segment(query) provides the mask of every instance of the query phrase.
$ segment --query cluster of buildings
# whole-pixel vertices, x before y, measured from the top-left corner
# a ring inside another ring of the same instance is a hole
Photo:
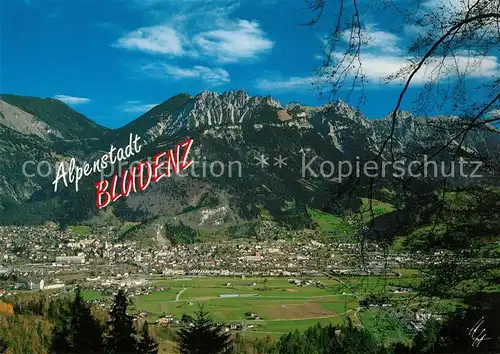
[[[0,250],[0,277],[4,274],[15,274],[25,279],[25,287],[32,290],[63,288],[62,282],[53,282],[55,278],[67,280],[73,275],[83,276],[90,283],[98,283],[103,288],[116,286],[137,287],[142,286],[146,277],[163,276],[262,276],[266,277],[279,276],[289,277],[318,276],[327,271],[332,274],[359,275],[395,275],[389,269],[419,261],[415,254],[385,254],[374,244],[363,245],[367,261],[362,267],[359,262],[360,245],[355,243],[341,243],[328,245],[309,239],[301,241],[238,239],[227,242],[154,246],[145,246],[134,240],[121,240],[119,227],[103,227],[80,232],[69,229],[61,230],[55,225],[48,224],[44,226],[0,226],[0,243],[5,246]]]

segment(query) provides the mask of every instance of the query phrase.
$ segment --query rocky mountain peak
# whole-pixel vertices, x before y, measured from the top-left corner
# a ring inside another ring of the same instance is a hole
[[[191,107],[186,111],[188,126],[189,129],[198,129],[201,127],[208,127],[218,125],[235,125],[243,123],[243,121],[259,115],[257,111],[268,107],[281,108],[280,103],[271,97],[249,96],[244,90],[236,90],[234,91],[227,91],[223,93],[219,93],[208,91],[204,91],[194,97]]]
[[[277,108],[281,108],[282,107],[279,101],[275,99],[270,96],[267,96],[262,99],[263,104],[269,105],[269,106]]]
[[[416,117],[411,112],[403,110],[399,111],[398,111],[396,115],[397,119],[401,121],[406,121],[414,119]],[[388,113],[383,119],[388,120],[392,120],[392,118],[393,112]]]
[[[351,119],[361,117],[361,115],[358,110],[356,110],[344,101],[340,100],[338,100],[331,105],[331,110],[332,108],[335,112],[335,113],[346,117]]]

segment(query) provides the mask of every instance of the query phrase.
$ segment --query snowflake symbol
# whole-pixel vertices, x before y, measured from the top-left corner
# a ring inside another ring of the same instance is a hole
[[[256,165],[261,167],[262,168],[269,165],[268,160],[268,158],[263,155],[263,154],[258,157],[256,157],[254,158],[258,161]]]
[[[285,162],[285,160],[288,158],[283,158],[280,154],[278,158],[275,157],[274,159],[276,162],[275,161],[274,165],[280,167],[278,168],[283,168],[281,167],[288,165]]]

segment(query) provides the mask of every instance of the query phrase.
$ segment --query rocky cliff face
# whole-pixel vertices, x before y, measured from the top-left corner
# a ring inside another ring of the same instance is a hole
[[[51,128],[48,124],[38,119],[31,114],[24,111],[23,110],[4,101],[0,100],[0,124],[21,134],[28,136],[33,135],[43,140],[48,141],[54,138],[62,139],[63,137],[61,133],[56,129]]]
[[[302,130],[312,130],[325,140],[331,142],[336,149],[347,154],[361,150],[377,152],[380,145],[388,136],[392,127],[392,120],[390,116],[382,119],[368,120],[358,111],[341,101],[321,107],[309,107],[296,103],[283,106],[271,97],[253,97],[242,91],[232,91],[221,93],[205,91],[193,97],[183,94],[166,101],[130,124],[109,134],[117,141],[121,135],[126,136],[131,132],[138,133],[150,143],[163,136],[189,135],[195,132],[204,131],[208,134],[234,134],[233,131],[252,124],[257,130],[264,125],[271,126],[278,126],[285,130],[291,128]],[[445,139],[452,140],[464,126],[463,122],[454,118],[442,118],[432,119],[417,117],[408,112],[399,112],[394,132],[394,150],[401,152],[408,146],[418,145],[423,148],[429,147],[435,142],[441,142]],[[487,140],[493,136],[487,132],[473,132],[466,140],[463,148],[475,150],[491,148]]]
[[[196,129],[213,126],[222,125],[237,125],[253,119],[258,119],[258,115],[264,109],[271,109],[275,108],[277,111],[281,109],[281,105],[276,101],[269,97],[262,98],[260,97],[250,97],[243,91],[232,91],[221,94],[205,91],[192,98],[192,108],[187,114],[188,129]]]
[[[30,129],[36,129],[35,125],[49,129],[48,135],[53,141],[86,139],[98,138],[110,130],[97,124],[83,115],[77,112],[67,105],[57,99],[32,97],[5,94],[1,94],[0,100],[9,105],[14,106],[25,113],[20,115],[18,110],[17,119],[11,121],[11,126],[14,130],[25,129],[30,125]],[[1,112],[7,111],[9,107],[3,107]],[[30,134],[29,130],[24,132]],[[17,112],[13,112],[15,116]]]

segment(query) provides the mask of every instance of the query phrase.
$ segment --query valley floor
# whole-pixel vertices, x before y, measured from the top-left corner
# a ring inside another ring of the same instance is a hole
[[[169,345],[173,334],[182,324],[183,315],[192,315],[201,306],[210,313],[216,321],[223,323],[229,331],[251,338],[263,338],[269,336],[276,339],[282,335],[296,330],[302,331],[318,323],[325,325],[340,325],[351,321],[353,325],[363,327],[376,332],[376,338],[384,343],[409,340],[419,322],[410,309],[425,312],[423,300],[409,300],[416,294],[409,292],[399,292],[393,289],[408,289],[410,284],[417,284],[418,278],[409,271],[409,275],[398,277],[342,277],[341,282],[331,277],[309,278],[294,278],[274,277],[270,278],[192,277],[157,279],[149,283],[152,290],[133,297],[133,306],[129,309],[139,320],[146,319],[155,329],[157,336],[165,341],[164,345]],[[89,290],[82,292],[86,299],[102,306],[107,306],[112,300],[111,294]],[[387,302],[378,306],[361,304],[359,299],[364,299],[371,294],[386,294]]]

